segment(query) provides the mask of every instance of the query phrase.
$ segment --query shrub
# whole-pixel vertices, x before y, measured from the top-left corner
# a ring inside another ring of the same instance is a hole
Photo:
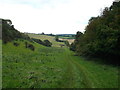
[[[35,47],[31,44],[30,44],[27,42],[25,42],[25,47],[31,49],[33,52],[35,49]]]
[[[45,40],[43,41],[45,46],[50,47],[52,46],[52,44],[49,40]]]
[[[12,44],[15,46],[19,46],[19,43],[15,42]]]

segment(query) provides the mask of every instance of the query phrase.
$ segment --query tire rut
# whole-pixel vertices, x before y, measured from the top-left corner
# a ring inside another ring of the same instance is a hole
[[[88,73],[87,74],[88,71],[81,65],[74,60],[75,58],[72,57],[70,53],[69,51],[69,54],[66,50],[66,55],[68,58],[68,60],[66,60],[70,63],[68,64],[71,64],[73,72],[73,74],[77,72],[77,74],[81,77],[82,77],[81,81],[82,80],[81,82],[76,82],[73,84],[78,83],[81,85],[78,87],[82,87],[81,86],[85,88],[95,88],[94,85],[94,84],[91,80],[87,75]],[[73,65],[74,67],[77,69],[73,69]],[[78,79],[80,78],[75,78]],[[78,80],[73,80],[76,81]],[[72,77],[73,77],[73,76],[72,75]],[[75,76],[74,75],[74,77],[75,77]],[[80,81],[80,80],[79,79],[79,81]]]

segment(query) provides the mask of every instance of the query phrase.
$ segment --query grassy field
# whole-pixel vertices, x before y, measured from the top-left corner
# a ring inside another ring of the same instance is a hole
[[[59,36],[59,38],[66,39],[75,39],[75,37],[71,37]]]
[[[28,42],[29,43],[33,44],[35,47],[35,51],[25,48],[25,41],[21,41],[21,40],[11,42],[6,44],[3,44],[3,53],[2,57],[3,59],[2,66],[3,73],[2,77],[3,81],[3,88],[117,88],[118,86],[118,68],[114,66],[110,65],[100,64],[102,63],[96,63],[93,61],[89,60],[85,60],[85,58],[74,56],[74,52],[70,51],[66,46],[61,48],[59,45],[61,43],[55,42],[54,37],[46,36],[38,36],[34,35],[36,36],[30,36],[36,38],[43,40],[44,39],[48,39],[53,43],[53,47],[46,47],[36,43]],[[15,42],[19,43],[19,47],[18,45],[17,47],[13,45],[13,42]]]

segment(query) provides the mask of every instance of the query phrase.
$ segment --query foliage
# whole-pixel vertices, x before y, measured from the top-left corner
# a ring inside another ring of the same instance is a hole
[[[78,46],[79,42],[82,42],[82,39],[83,33],[78,31],[75,37],[75,41],[70,45],[70,50],[75,51],[79,50],[78,49]]]
[[[73,34],[59,34],[56,36],[59,36],[59,38],[66,39],[75,39],[75,35]]]
[[[12,44],[15,46],[19,46],[19,43],[15,42]]]
[[[59,41],[59,38],[56,34],[55,39],[57,41]]]
[[[65,42],[63,40],[59,40],[59,36],[57,34],[55,37],[55,41],[60,42]]]
[[[76,47],[75,43],[72,43],[70,46],[70,50],[75,51],[76,51]]]
[[[41,35],[45,35],[44,31],[43,33],[42,31]]]
[[[52,43],[48,40],[44,40],[43,43],[45,46],[50,47],[52,46]]]
[[[74,44],[71,45],[71,49],[74,50],[76,50],[77,54],[80,55],[96,57],[105,58],[107,62],[113,63],[117,63],[118,58],[120,58],[120,2],[114,2],[112,6],[109,8],[106,7],[100,16],[96,17],[92,17],[89,21],[89,23],[85,29],[85,33],[83,34],[79,32],[77,32],[76,39],[74,43]]]
[[[45,40],[43,41],[39,39],[33,38],[32,39],[32,40],[39,44],[49,47],[53,46],[52,45],[52,44],[49,40]]]
[[[28,48],[33,51],[35,50],[35,47],[31,44],[30,44],[27,42],[25,42],[25,47]]]
[[[70,45],[68,41],[64,41],[64,43],[67,44],[65,45],[69,47]]]
[[[53,36],[57,36],[55,35],[51,33],[52,34],[46,34],[44,35]]]
[[[29,34],[27,34],[30,38],[39,39],[43,41],[45,40],[49,40],[50,42],[52,42],[52,45],[53,47],[60,47],[60,45],[59,44],[64,44],[63,42],[57,42],[55,41],[55,36],[41,35],[40,34],[39,35],[38,34],[29,33]],[[58,43],[60,43],[58,44]]]
[[[39,44],[42,44],[43,46],[43,44],[42,40],[33,38],[31,38],[32,40]]]
[[[3,43],[6,43],[10,41],[18,39],[22,39],[29,40],[30,42],[30,40],[29,36],[25,35],[25,34],[20,32],[14,28],[14,25],[12,25],[12,21],[8,19],[4,20],[6,19],[2,19],[2,37]]]

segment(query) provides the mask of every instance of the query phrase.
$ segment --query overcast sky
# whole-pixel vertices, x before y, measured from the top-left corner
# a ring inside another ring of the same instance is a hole
[[[88,23],[88,21],[91,17],[95,17],[99,15],[104,8],[104,7],[108,7],[112,5],[112,2],[115,0],[0,0],[0,18],[7,19],[11,19],[16,29],[22,32],[40,33],[42,32],[46,33],[61,34],[74,34],[78,31],[84,32],[85,27]]]

